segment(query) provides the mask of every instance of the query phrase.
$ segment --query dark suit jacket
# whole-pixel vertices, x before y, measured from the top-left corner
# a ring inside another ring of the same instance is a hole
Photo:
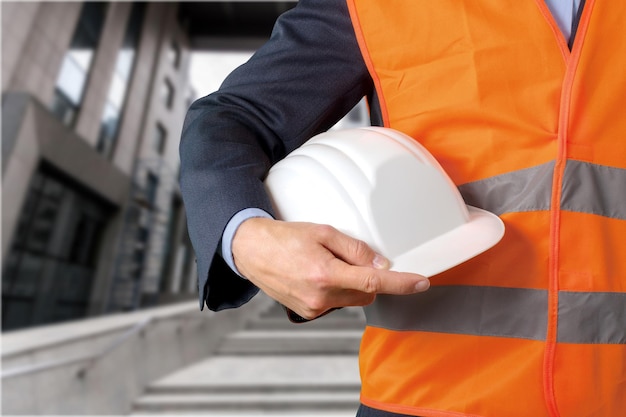
[[[316,134],[326,130],[339,120],[364,96],[373,94],[373,84],[358,47],[345,2],[341,0],[301,0],[296,7],[278,19],[269,42],[254,55],[249,62],[232,73],[217,92],[198,100],[190,107],[184,124],[180,146],[181,168],[181,188],[187,215],[189,233],[197,258],[200,303],[201,309],[205,302],[211,310],[238,307],[254,296],[258,289],[232,272],[216,252],[225,226],[233,215],[246,207],[257,207],[272,213],[271,204],[264,190],[262,181],[270,167],[288,153]],[[377,120],[377,111],[374,105],[372,113]]]

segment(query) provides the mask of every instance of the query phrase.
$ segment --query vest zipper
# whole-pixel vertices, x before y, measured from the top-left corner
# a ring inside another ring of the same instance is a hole
[[[571,51],[566,54],[566,70],[562,89],[559,113],[559,121],[557,138],[558,142],[557,157],[554,169],[550,222],[550,238],[548,298],[548,322],[546,340],[546,349],[544,359],[544,393],[550,417],[561,417],[558,409],[554,384],[554,365],[557,343],[559,296],[559,266],[560,244],[560,207],[564,172],[567,161],[567,142],[573,84],[583,45],[593,6],[595,0],[588,0],[580,18],[578,32]],[[552,19],[551,25],[555,25]],[[564,39],[561,35],[560,39]]]

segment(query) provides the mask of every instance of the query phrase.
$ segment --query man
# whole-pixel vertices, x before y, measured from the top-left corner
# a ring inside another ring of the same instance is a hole
[[[361,350],[362,390],[360,416],[622,416],[626,405],[626,262],[621,256],[626,228],[626,119],[620,113],[626,93],[626,46],[619,41],[626,19],[626,8],[619,3],[598,0],[505,2],[492,0],[453,2],[303,0],[278,21],[270,41],[226,80],[219,92],[197,101],[190,110],[183,130],[181,184],[198,261],[200,301],[215,310],[240,306],[260,289],[305,318],[312,319],[337,306],[372,304],[377,320],[368,319]],[[419,275],[387,271],[388,261],[363,244],[326,226],[275,221],[261,182],[271,166],[316,133],[329,128],[365,95],[369,99],[372,123],[404,131],[427,147],[459,187],[467,203],[496,212],[508,226],[504,240],[488,252],[434,278],[432,287]]]

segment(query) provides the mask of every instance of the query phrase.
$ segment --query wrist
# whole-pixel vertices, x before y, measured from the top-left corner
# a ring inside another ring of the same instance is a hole
[[[236,266],[233,254],[233,246],[235,238],[242,224],[250,220],[257,219],[272,219],[272,216],[264,210],[256,208],[248,208],[240,211],[234,215],[228,223],[222,235],[221,252],[222,257],[232,270],[241,277],[244,278],[246,277],[240,272]]]

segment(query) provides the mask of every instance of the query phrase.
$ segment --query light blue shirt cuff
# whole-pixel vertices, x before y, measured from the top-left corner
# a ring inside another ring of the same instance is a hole
[[[230,268],[241,277],[245,279],[245,277],[237,270],[232,253],[232,241],[235,234],[240,225],[246,220],[253,218],[273,218],[270,214],[263,210],[258,208],[247,208],[240,211],[233,216],[225,227],[222,237],[221,244],[221,256]]]

